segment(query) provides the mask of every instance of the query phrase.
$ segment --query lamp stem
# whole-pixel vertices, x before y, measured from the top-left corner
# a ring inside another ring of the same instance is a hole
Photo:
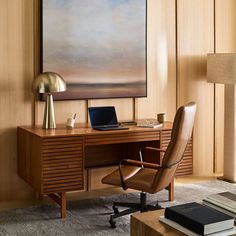
[[[43,124],[42,128],[45,129],[52,129],[56,128],[55,118],[54,111],[53,101],[53,97],[51,93],[48,93],[46,97],[45,105],[44,116]]]

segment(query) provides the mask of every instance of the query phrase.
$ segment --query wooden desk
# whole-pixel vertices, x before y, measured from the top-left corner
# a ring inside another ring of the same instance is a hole
[[[142,128],[134,126],[130,126],[129,130],[105,131],[97,131],[92,129],[86,124],[81,124],[77,127],[71,130],[62,127],[47,130],[40,127],[18,127],[18,175],[31,185],[35,191],[41,195],[45,194],[49,196],[61,206],[61,216],[66,218],[66,198],[65,193],[71,191],[81,190],[85,189],[84,182],[84,170],[86,169],[113,165],[117,165],[121,159],[126,158],[138,159],[138,152],[141,148],[146,146],[159,147],[165,149],[170,139],[172,123],[166,122],[163,127],[157,128]],[[192,174],[192,140],[186,149],[184,158],[176,173],[177,176],[187,175]],[[161,156],[156,156],[153,152],[147,151],[143,153],[144,160],[150,162],[157,163]]]
[[[159,235],[166,236],[180,236],[184,234],[160,222],[159,221],[159,217],[163,215],[164,215],[164,210],[158,210],[156,211],[152,211],[141,213],[136,213],[132,215],[131,216],[131,222],[130,226],[131,232],[131,236],[161,236]]]

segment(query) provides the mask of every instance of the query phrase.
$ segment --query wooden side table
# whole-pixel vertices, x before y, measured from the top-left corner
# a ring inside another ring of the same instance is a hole
[[[151,211],[142,213],[136,213],[132,215],[131,216],[131,225],[130,223],[131,231],[131,236],[160,236],[158,235],[167,236],[180,236],[184,235],[180,232],[168,226],[163,223],[159,222],[159,217],[163,215],[164,215],[164,209],[160,209],[162,210]]]

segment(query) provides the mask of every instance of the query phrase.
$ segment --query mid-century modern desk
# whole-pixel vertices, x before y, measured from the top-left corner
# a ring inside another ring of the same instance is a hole
[[[54,129],[47,130],[40,127],[18,127],[18,175],[22,178],[40,195],[48,195],[61,206],[61,217],[66,217],[66,192],[81,190],[85,189],[84,183],[85,169],[117,165],[121,159],[126,158],[138,159],[138,153],[141,148],[146,146],[157,147],[165,149],[170,139],[172,124],[171,122],[166,122],[161,128],[142,128],[130,125],[128,130],[104,131],[98,131],[94,130],[87,124],[80,124],[75,128],[71,130],[61,127]],[[192,139],[188,145],[184,155],[184,159],[177,169],[176,176],[180,176],[192,174]],[[143,154],[143,159],[150,162],[157,163],[158,158],[156,153],[146,150]]]

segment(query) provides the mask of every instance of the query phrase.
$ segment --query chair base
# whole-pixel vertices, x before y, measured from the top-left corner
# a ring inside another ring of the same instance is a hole
[[[112,228],[116,228],[116,223],[114,219],[119,217],[133,213],[138,211],[143,212],[155,210],[163,208],[158,205],[159,204],[153,205],[146,204],[147,193],[141,192],[140,195],[140,203],[136,203],[118,202],[114,202],[113,204],[113,208],[114,214],[111,215],[110,218],[109,222]],[[122,207],[129,208],[120,212],[117,207]]]

